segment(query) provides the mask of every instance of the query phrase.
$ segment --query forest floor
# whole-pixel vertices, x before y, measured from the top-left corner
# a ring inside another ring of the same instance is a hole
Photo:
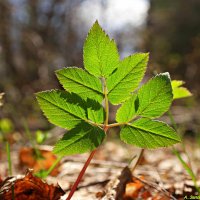
[[[139,165],[135,167],[135,163],[140,152],[140,149],[127,145],[119,141],[115,134],[111,133],[106,142],[98,149],[79,186],[72,199],[73,200],[107,200],[116,199],[120,200],[145,199],[161,200],[176,199],[200,199],[191,176],[189,176],[183,165],[174,153],[172,148],[162,148],[154,150],[145,150]],[[45,159],[36,162],[33,155],[33,150],[30,144],[21,142],[24,136],[17,132],[13,133],[10,139],[11,146],[12,174],[14,178],[7,178],[9,174],[7,157],[4,143],[0,144],[0,199],[5,200],[12,199],[13,192],[16,196],[15,200],[49,199],[51,200],[66,199],[72,185],[76,179],[89,154],[76,155],[72,156],[67,156],[61,160],[57,168],[46,178],[44,182],[32,175],[33,171],[27,171],[28,168],[34,168],[35,172],[41,170],[41,167],[48,168],[55,162],[55,156],[48,152],[52,149],[51,145],[59,136],[63,134],[63,130],[56,128],[52,130],[54,136],[49,138],[44,145],[38,146],[39,150],[43,150],[43,155]],[[183,131],[187,137],[184,140],[184,146],[181,144],[175,145],[181,156],[192,169],[196,177],[198,186],[200,186],[200,145],[197,140],[198,138],[192,135],[195,129],[192,123],[187,123],[187,120],[195,119],[184,114],[180,123],[187,124]],[[50,185],[58,185],[61,187],[54,187]]]

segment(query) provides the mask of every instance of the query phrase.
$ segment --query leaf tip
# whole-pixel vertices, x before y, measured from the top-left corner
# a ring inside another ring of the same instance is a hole
[[[40,96],[41,97],[42,94],[43,96],[44,91],[40,91],[42,92],[36,92],[35,94],[37,100]]]
[[[143,54],[147,56],[145,57],[148,57],[149,59],[150,53],[151,52],[147,52]]]
[[[163,75],[161,76],[164,76],[171,80],[169,72],[165,72],[161,74]]]
[[[98,25],[99,27],[99,23],[97,19],[96,19],[94,23],[94,25]]]
[[[59,69],[55,70],[55,74],[57,75],[58,74],[66,68],[61,68],[63,69]]]
[[[99,29],[103,31],[103,30],[98,21],[97,19],[92,26],[90,30],[90,31],[96,29],[98,30]]]

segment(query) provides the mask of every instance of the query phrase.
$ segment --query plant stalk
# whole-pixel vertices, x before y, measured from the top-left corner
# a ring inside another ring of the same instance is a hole
[[[168,115],[172,124],[172,125],[176,132],[178,128],[173,116],[170,110],[168,111]],[[190,158],[187,153],[186,150],[186,148],[184,142],[181,143],[184,153],[185,151],[185,153],[187,157],[189,166],[191,167],[191,162]],[[172,147],[175,152],[177,150],[173,147],[175,146]],[[176,153],[175,155],[177,155]]]
[[[77,179],[73,185],[69,194],[66,200],[70,200],[76,190],[78,185],[80,182],[82,178],[85,173],[85,172],[93,157],[97,150],[98,149],[96,149],[92,151],[89,156],[82,169],[80,173],[79,174],[78,178]]]
[[[174,127],[174,128],[177,132],[177,125],[172,114],[170,110],[167,112],[173,127]]]
[[[42,175],[39,173],[35,173],[33,174],[43,179],[45,179],[50,173],[51,175],[51,173],[55,168],[61,160],[63,157],[64,156],[59,156],[47,171],[44,172],[46,173],[42,173]]]
[[[12,166],[11,162],[10,149],[10,145],[8,141],[6,143],[6,150],[8,161],[8,166],[9,176],[12,176]]]
[[[182,142],[182,147],[188,159],[188,163],[185,162],[178,151],[176,149],[174,146],[172,146],[173,152],[179,160],[186,171],[192,179],[193,182],[195,187],[199,194],[200,194],[200,189],[197,184],[197,180],[195,175],[192,169],[191,161],[189,155],[187,153],[184,142]],[[172,124],[173,128],[177,131],[177,125],[172,114],[170,110],[168,111],[168,115]]]
[[[26,121],[24,119],[24,125],[25,133],[29,139],[29,140],[36,155],[36,159],[37,159],[41,158],[41,154],[39,150],[36,146],[33,139],[29,129]]]
[[[48,170],[46,176],[47,176],[54,170],[57,165],[61,160],[63,157],[64,156],[61,156],[56,159],[56,160]]]
[[[72,187],[68,196],[66,200],[70,200],[77,188],[82,178],[85,173],[85,172],[91,161],[97,150],[98,149],[96,149],[92,151],[89,156],[83,167],[76,180]],[[108,129],[108,126],[105,125],[104,128],[104,132],[106,133]]]
[[[70,192],[66,200],[70,200],[77,188],[83,176],[93,157],[97,150],[98,149],[96,149],[92,151],[89,156],[83,167],[78,176],[70,191]],[[108,125],[109,115],[109,103],[107,93],[106,79],[104,78],[102,79],[103,81],[104,96],[105,100],[105,109],[106,117],[105,122],[103,128],[104,132],[106,133],[109,127]]]
[[[129,123],[113,123],[106,126],[109,128],[115,127],[119,126],[122,126],[127,124]]]
[[[9,176],[12,176],[12,165],[10,151],[10,145],[8,141],[6,141],[6,150],[8,161],[8,166]],[[14,186],[13,183],[11,187],[12,193],[12,200],[15,200],[14,190]]]
[[[132,174],[136,168],[141,161],[142,159],[142,157],[144,153],[144,148],[141,149],[136,161],[135,162],[133,166],[133,159],[132,162],[129,164]]]

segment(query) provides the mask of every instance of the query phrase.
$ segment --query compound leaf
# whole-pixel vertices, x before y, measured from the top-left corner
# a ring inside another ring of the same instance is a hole
[[[148,53],[137,53],[126,58],[120,62],[118,67],[116,71],[107,79],[108,97],[109,101],[113,104],[118,104],[124,101],[130,97],[130,92],[132,92],[137,88],[143,77],[146,69],[146,67],[148,60]]]
[[[153,118],[162,116],[169,108],[173,99],[172,89],[170,80],[169,73],[163,73],[158,75],[157,75],[141,87],[138,92],[137,102],[138,106],[137,114],[144,117]]]
[[[117,65],[119,61],[119,56],[116,44],[115,44],[114,40],[110,40],[108,36],[102,29],[98,23],[99,22],[95,22],[95,23],[91,29],[86,39],[83,50],[83,57],[85,69],[90,73],[98,77],[107,77],[115,70]]]
[[[82,124],[79,124],[74,128],[69,131],[65,134],[64,135],[62,139],[61,139],[56,143],[54,148],[53,151],[55,154],[64,155],[68,155],[84,153],[90,151],[91,151],[99,146],[102,142],[105,137],[105,132],[101,129],[99,127],[95,127],[89,124],[85,123],[80,123]]]
[[[179,136],[176,134],[175,130],[168,126],[166,123],[146,118],[142,118],[135,121],[131,124],[130,125],[126,125],[121,129],[120,136],[121,140],[122,140],[126,143],[130,144],[135,145],[142,148],[150,148],[165,147],[170,146],[181,141]]]
[[[87,72],[80,68],[72,67],[68,67],[70,68],[64,68],[55,72],[60,82],[66,91],[73,92],[81,96],[82,98],[87,99],[87,97],[98,100],[100,102],[101,102],[103,98],[103,94],[102,87],[100,79],[97,78],[91,75]]]
[[[121,107],[117,110],[116,117],[116,121],[120,123],[127,122],[128,122],[133,119],[136,114],[136,106],[135,102],[137,95],[135,94],[131,96],[128,100],[123,103]]]
[[[86,119],[86,113],[83,107],[81,107],[81,102],[78,102],[77,96],[72,93],[69,93],[57,90],[50,90],[52,91],[48,91],[40,92],[36,94],[40,107],[50,122],[56,125],[66,129],[70,129],[75,127],[75,126],[81,122]]]
[[[171,81],[171,82],[173,93],[173,99],[178,99],[192,96],[191,92],[186,88],[185,87],[181,87],[184,83],[183,81],[179,80],[175,80]]]

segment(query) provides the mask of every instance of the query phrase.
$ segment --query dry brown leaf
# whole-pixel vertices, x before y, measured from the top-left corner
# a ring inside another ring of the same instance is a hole
[[[130,197],[133,198],[137,198],[138,196],[138,194],[140,191],[144,186],[144,184],[140,181],[134,178],[133,177],[133,182],[129,183],[126,184],[126,187],[125,194],[124,198]]]
[[[49,185],[38,178],[32,175],[32,172],[29,171],[24,178],[17,178],[17,179],[13,181],[13,179],[9,178],[4,181],[3,184],[0,189],[0,199],[3,200],[8,200],[12,199],[12,195],[14,194],[15,200],[45,200],[43,199],[50,200],[58,200],[65,192],[58,186]]]
[[[32,148],[25,147],[20,150],[19,157],[20,164],[21,166],[25,166],[34,170],[34,173],[38,172],[41,170],[47,170],[53,165],[57,158],[51,151],[43,150],[39,150],[41,154],[42,158],[38,159],[36,159],[36,155],[34,149]],[[59,166],[59,164],[58,164],[51,173],[52,176],[56,176],[59,172],[58,168]]]

